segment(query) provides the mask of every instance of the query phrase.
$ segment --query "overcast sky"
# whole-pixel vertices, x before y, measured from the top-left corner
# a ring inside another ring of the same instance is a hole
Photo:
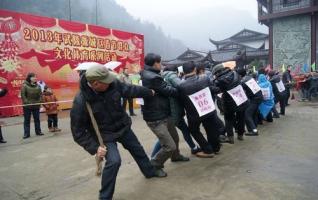
[[[161,27],[164,32],[175,38],[180,39],[187,45],[196,48],[208,48],[210,44],[207,42],[209,37],[220,40],[232,35],[244,28],[248,28],[262,32],[267,32],[267,27],[258,25],[257,14],[257,0],[115,0],[121,5],[132,15],[143,20],[152,22]],[[197,38],[194,40],[190,39],[192,38]]]

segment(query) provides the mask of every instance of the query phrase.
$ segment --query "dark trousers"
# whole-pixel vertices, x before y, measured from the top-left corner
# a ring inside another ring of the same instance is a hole
[[[288,103],[290,96],[290,88],[286,87],[286,92],[285,105],[288,105]]]
[[[0,125],[0,141],[4,140],[3,139],[2,133],[2,129]]]
[[[55,114],[49,114],[48,117],[48,128],[53,128],[51,127],[57,128],[58,126],[58,118],[57,116],[59,115]]]
[[[251,102],[245,111],[245,121],[247,128],[248,131],[251,132],[254,130],[252,129],[257,129],[257,123],[254,123],[257,121],[258,113],[257,114],[259,104],[255,102]]]
[[[100,200],[112,200],[113,194],[115,189],[116,179],[119,169],[121,165],[121,159],[119,151],[116,142],[111,142],[105,144],[107,148],[106,161],[105,166],[103,170],[102,175],[100,194]],[[132,130],[128,130],[123,136],[118,139],[118,143],[119,141],[127,151],[128,150],[133,157],[140,169],[143,174],[146,178],[154,177],[155,169],[151,164],[143,148]]]
[[[40,109],[39,107],[33,108],[27,107],[23,107],[24,117],[24,136],[30,136],[30,131],[31,115],[33,115],[34,122],[35,126],[35,132],[36,134],[40,134],[41,133],[40,120]]]
[[[196,146],[193,140],[192,139],[191,135],[190,130],[184,119],[185,118],[181,118],[181,119],[176,125],[177,128],[182,132],[184,139],[188,145],[191,149],[194,149]]]
[[[241,111],[233,112],[229,111],[225,113],[224,114],[225,124],[225,128],[228,136],[234,136],[234,132],[233,129],[236,125],[238,135],[243,135],[245,130],[245,111]]]
[[[218,138],[220,134],[219,131],[217,122],[217,115],[216,113],[202,120],[194,120],[188,119],[189,128],[191,133],[193,137],[197,142],[200,146],[203,152],[205,153],[209,153],[218,152],[220,148],[220,144]],[[207,141],[204,137],[200,130],[200,125],[202,124],[206,132],[207,136]]]
[[[125,111],[126,109],[127,103],[128,101],[129,107],[129,111],[130,115],[133,115],[134,114],[133,105],[133,98],[123,98],[123,107]]]

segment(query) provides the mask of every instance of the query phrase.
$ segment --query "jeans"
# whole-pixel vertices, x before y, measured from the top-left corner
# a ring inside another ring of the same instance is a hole
[[[254,128],[255,129],[257,128],[257,124],[255,123],[257,116],[257,112],[259,104],[254,102],[251,102],[245,111],[245,121],[247,128],[248,131],[251,132],[252,132]]]
[[[146,122],[148,126],[157,137],[159,140],[161,147],[157,154],[156,153],[152,159],[152,163],[155,167],[162,168],[163,168],[164,164],[169,158],[173,159],[178,157],[179,155],[180,157],[179,146],[178,148],[179,139],[177,131],[173,122],[171,119],[163,119],[165,120],[161,120],[153,122]]]
[[[218,138],[220,134],[220,129],[216,128],[218,127],[217,114],[215,113],[207,117],[202,120],[190,120],[189,118],[189,128],[191,133],[193,137],[197,142],[200,146],[203,152],[205,153],[209,153],[218,152],[220,148],[220,144]],[[204,137],[200,130],[200,125],[202,124],[206,132],[207,136],[207,141]]]
[[[130,115],[133,115],[134,114],[133,105],[133,98],[123,98],[123,107],[125,111],[126,109],[127,103],[128,101],[129,107],[129,111]]]
[[[58,126],[58,119],[57,114],[49,114],[48,117],[48,128],[53,128],[51,127],[57,128]]]
[[[117,147],[117,142],[111,142],[105,144],[107,148],[106,161],[105,166],[103,170],[102,175],[100,194],[100,200],[112,200],[113,194],[115,189],[116,179],[119,169],[121,165],[121,159],[119,151]],[[139,142],[133,131],[130,129],[121,137],[118,140],[123,146],[126,150],[128,150],[133,157],[140,169],[144,176],[147,178],[153,177],[155,174],[155,169],[151,164],[143,148]]]
[[[41,133],[40,120],[40,109],[39,107],[33,108],[27,107],[23,107],[24,117],[24,136],[30,136],[30,131],[31,115],[32,113],[34,120],[35,128],[35,132],[36,134],[40,134]]]
[[[234,136],[234,132],[233,129],[236,125],[238,135],[241,136],[244,134],[245,124],[245,111],[239,111],[235,112],[228,112],[224,113],[225,125],[226,131],[229,137],[230,136]]]

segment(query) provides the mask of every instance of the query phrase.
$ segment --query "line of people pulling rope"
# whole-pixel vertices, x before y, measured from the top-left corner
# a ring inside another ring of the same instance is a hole
[[[257,76],[257,81],[243,69],[233,70],[226,68],[221,64],[213,67],[212,71],[206,70],[204,66],[190,62],[183,65],[183,77],[179,78],[176,67],[166,67],[161,73],[161,56],[150,53],[145,56],[145,68],[140,72],[142,86],[131,85],[120,82],[114,73],[97,63],[80,76],[80,90],[74,100],[70,115],[71,119],[71,129],[74,140],[88,152],[100,159],[107,159],[102,173],[101,188],[98,197],[103,200],[112,200],[115,189],[116,178],[121,164],[121,159],[117,145],[118,141],[124,148],[130,152],[143,174],[146,178],[159,177],[166,177],[167,173],[163,170],[165,164],[170,158],[172,162],[188,162],[189,158],[181,154],[179,147],[179,139],[176,127],[181,131],[193,154],[202,158],[211,158],[219,153],[223,142],[234,143],[234,129],[238,135],[238,140],[244,140],[245,123],[248,131],[245,135],[255,136],[259,134],[257,126],[261,120],[273,121],[272,111],[277,118],[278,114],[274,105],[280,101],[281,108],[280,113],[284,115],[289,83],[292,78],[288,76],[284,84],[277,73],[272,72],[268,75],[270,82],[262,72]],[[143,98],[142,112],[144,121],[158,139],[150,160],[131,127],[132,123],[131,119],[121,105],[121,98]],[[215,101],[224,115],[224,122],[220,119],[216,108]],[[103,145],[99,144],[98,135],[99,133],[103,141]],[[199,130],[202,123],[206,136]],[[92,115],[89,114],[87,104],[89,105],[89,110]]]

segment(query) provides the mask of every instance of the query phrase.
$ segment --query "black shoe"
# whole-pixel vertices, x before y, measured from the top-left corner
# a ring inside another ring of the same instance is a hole
[[[238,140],[243,141],[244,139],[243,135],[239,135],[237,138]]]
[[[197,154],[197,153],[202,151],[201,148],[197,147],[193,148],[195,149],[191,149],[191,154],[193,155]]]
[[[234,137],[232,136],[228,136],[228,143],[233,144],[234,144]]]
[[[280,118],[280,116],[278,115],[273,115],[273,118]]]
[[[162,169],[155,169],[155,172],[153,177],[155,177],[162,178],[167,177],[167,173]]]
[[[177,157],[170,160],[173,162],[186,162],[191,160],[189,158],[182,155],[180,155]]]
[[[41,133],[36,133],[37,136],[43,136],[44,134],[40,132]]]
[[[23,140],[24,139],[30,138],[30,135],[26,135],[28,136],[23,136]]]
[[[137,116],[137,115],[133,113],[134,114],[130,114],[130,116]]]
[[[285,116],[285,113],[281,113],[279,114]]]
[[[257,131],[255,132],[252,131],[245,134],[247,136],[258,136],[259,135]]]
[[[6,141],[2,139],[1,141],[0,139],[0,143],[7,143],[7,141]]]

